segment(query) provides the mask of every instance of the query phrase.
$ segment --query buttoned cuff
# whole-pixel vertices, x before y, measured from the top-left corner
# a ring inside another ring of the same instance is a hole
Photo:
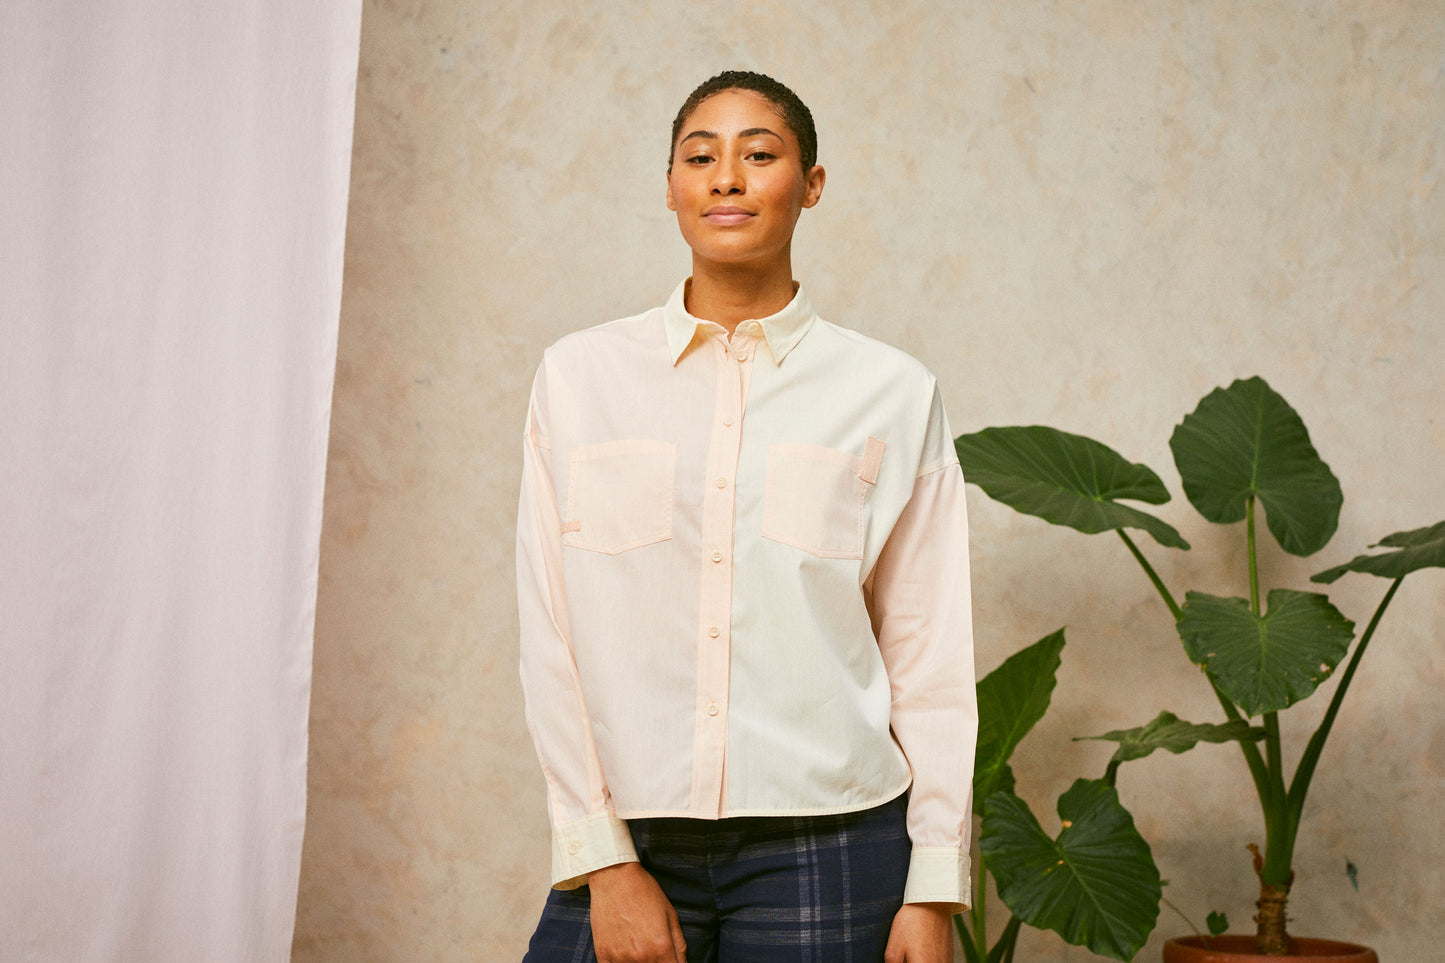
[[[609,809],[562,825],[554,828],[552,840],[552,886],[565,891],[585,885],[587,873],[618,863],[638,861],[627,823]]]
[[[904,903],[942,903],[951,904],[955,913],[967,910],[971,895],[969,854],[954,847],[916,847],[912,850],[904,897]]]

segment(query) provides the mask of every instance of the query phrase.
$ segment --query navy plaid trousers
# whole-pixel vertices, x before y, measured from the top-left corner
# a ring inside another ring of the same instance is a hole
[[[687,945],[688,963],[881,963],[893,917],[902,904],[911,847],[906,833],[906,794],[881,806],[855,813],[806,817],[738,817],[714,821],[682,818],[639,819],[628,822],[642,867],[653,875],[676,910]],[[523,963],[595,963],[589,922],[590,896],[586,887],[568,891],[551,891]]]

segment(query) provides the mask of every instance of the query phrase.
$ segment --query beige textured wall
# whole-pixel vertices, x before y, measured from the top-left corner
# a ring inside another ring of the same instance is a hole
[[[544,346],[565,332],[658,304],[689,264],[661,195],[670,115],[693,84],[728,65],[762,68],[795,87],[816,113],[829,180],[821,205],[803,217],[794,264],[824,316],[905,347],[938,372],[956,431],[1037,422],[1092,435],[1155,467],[1178,492],[1166,441],[1173,424],[1210,388],[1259,372],[1299,409],[1347,492],[1340,535],[1318,559],[1301,563],[1267,552],[1266,573],[1306,574],[1349,556],[1379,535],[1445,518],[1441,369],[1445,362],[1445,22],[1437,2],[1073,2],[595,3],[368,0],[364,15],[349,237],[315,656],[310,794],[295,960],[517,960],[544,894],[547,851],[542,783],[524,727],[516,678],[511,542],[521,423],[529,378]],[[1401,963],[1434,958],[1445,935],[1445,850],[1437,820],[1445,778],[1445,572],[1426,572],[1406,583],[1347,705],[1308,810],[1293,911],[1298,932],[1362,939]],[[972,489],[980,669],[1064,623],[1071,636],[1053,712],[1023,748],[1020,785],[1047,821],[1053,799],[1076,775],[1100,773],[1109,748],[1067,738],[1140,722],[1166,707],[1194,719],[1216,718],[1206,689],[1178,652],[1165,613],[1116,540],[1074,535],[998,508]],[[1237,751],[1212,747],[1126,766],[1120,788],[1155,849],[1172,898],[1196,918],[1217,907],[1247,926],[1253,889],[1244,843],[1258,837],[1251,791]],[[1240,593],[1238,533],[1207,532],[1181,497],[1161,511],[1196,544],[1189,555],[1152,553],[1174,585]],[[1362,621],[1385,585],[1352,575],[1335,600]],[[1032,961],[1092,959],[1048,935],[1028,933],[1022,951]],[[1296,735],[1325,708],[1321,696],[1285,724]],[[1231,581],[1209,566],[1231,559]]]

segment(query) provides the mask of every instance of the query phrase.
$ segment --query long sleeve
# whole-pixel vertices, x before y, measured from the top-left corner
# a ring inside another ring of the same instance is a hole
[[[527,722],[545,777],[552,828],[552,883],[557,888],[568,889],[583,885],[586,874],[599,868],[637,859],[626,823],[616,816],[594,743],[571,642],[562,565],[562,530],[549,462],[550,453],[545,421],[545,376],[539,368],[528,413],[517,529],[517,583],[520,623],[520,667]]]
[[[865,586],[874,629],[891,684],[891,726],[913,772],[907,822],[913,848],[904,902],[943,902],[963,909],[970,901],[969,846],[972,778],[977,729],[964,479],[955,462],[924,469]]]

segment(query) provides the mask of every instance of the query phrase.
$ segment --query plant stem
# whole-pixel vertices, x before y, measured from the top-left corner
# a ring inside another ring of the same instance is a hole
[[[1011,917],[993,953],[990,954],[990,963],[1013,963],[1016,945],[1021,928],[1021,920],[1017,917]]]
[[[964,921],[966,914],[960,914],[953,917],[953,923],[963,950],[966,963],[984,963],[983,959],[979,957],[967,925]]]
[[[1263,801],[1269,781],[1269,772],[1264,759],[1255,743],[1240,739],[1237,743],[1243,755],[1261,799]],[[1237,708],[1210,678],[1210,684],[1229,721],[1243,721],[1244,718]]]
[[[1276,789],[1283,795],[1282,770],[1282,748],[1278,712],[1266,712],[1263,717],[1263,721],[1266,732],[1265,740],[1267,756],[1267,765],[1272,776],[1278,785],[1272,784],[1270,789],[1273,796]]]
[[[1167,606],[1176,623],[1182,618],[1182,610],[1161,579],[1134,542],[1123,529],[1116,529],[1117,533],[1150,580]],[[1268,776],[1263,759],[1254,743],[1242,740],[1237,743],[1244,756],[1252,777],[1262,797]],[[1243,717],[1231,701],[1218,688],[1213,679],[1206,676],[1227,718],[1232,721],[1241,721]]]
[[[1288,945],[1286,903],[1289,885],[1293,876],[1291,865],[1297,822],[1290,817],[1288,796],[1284,786],[1281,736],[1277,711],[1263,713],[1267,761],[1264,773],[1254,773],[1263,814],[1265,834],[1265,854],[1258,869],[1261,886],[1260,913],[1256,917],[1256,949],[1268,953],[1283,953]],[[1246,501],[1246,531],[1250,609],[1256,620],[1262,617],[1257,550],[1256,497],[1251,494]]]
[[[1265,740],[1268,759],[1268,792],[1261,795],[1265,825],[1265,854],[1260,876],[1261,882],[1268,885],[1286,886],[1290,883],[1292,857],[1295,835],[1291,828],[1288,797],[1284,785],[1281,736],[1277,711],[1264,713]]]
[[[1166,897],[1161,897],[1161,902],[1170,909],[1184,921],[1196,937],[1198,937],[1202,940],[1206,939],[1190,918],[1175,904]]]
[[[1330,704],[1317,730],[1312,734],[1298,765],[1288,793],[1288,809],[1292,825],[1298,823],[1312,778],[1334,722],[1360,662],[1386,610],[1403,580],[1402,576],[1393,582],[1377,607],[1351,658],[1331,700]]]
[[[1272,885],[1261,882],[1261,894],[1256,906],[1259,911],[1255,918],[1257,924],[1255,943],[1255,954],[1265,956],[1288,956],[1291,941],[1287,929],[1287,905],[1289,885]]]
[[[1261,613],[1260,604],[1256,541],[1255,498],[1252,494],[1246,500],[1247,540],[1250,597],[1251,612],[1258,618]]]
[[[1156,572],[1133,541],[1123,529],[1115,529],[1117,533],[1136,560],[1141,566],[1165,603],[1174,619],[1177,623],[1183,612]]]
[[[1285,794],[1283,784],[1282,746],[1277,712],[1267,712],[1264,716],[1266,763],[1259,769],[1251,768],[1264,817],[1266,850],[1263,873],[1272,877],[1279,855],[1276,850],[1281,834]],[[1251,494],[1246,501],[1246,536],[1251,613],[1258,619],[1261,615],[1258,563],[1257,559],[1256,498]],[[1288,875],[1288,855],[1286,851],[1284,873]]]
[[[988,874],[986,858],[980,852],[977,886],[977,893],[970,911],[975,946],[979,958],[984,959],[988,954],[987,929],[987,882]]]

